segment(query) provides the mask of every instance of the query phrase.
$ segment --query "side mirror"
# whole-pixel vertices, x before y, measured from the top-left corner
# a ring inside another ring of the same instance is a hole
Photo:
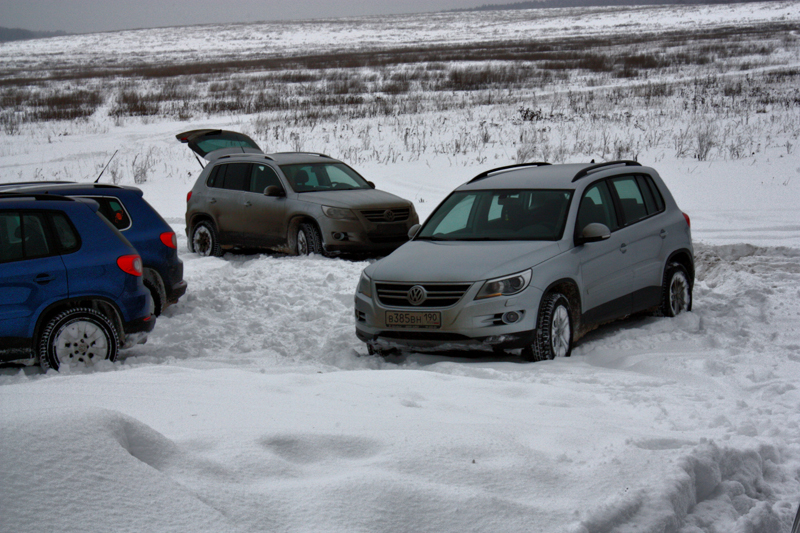
[[[417,234],[421,228],[421,224],[415,224],[410,228],[408,232],[408,236],[409,240],[413,239]]]
[[[588,243],[597,242],[608,239],[611,235],[611,231],[606,225],[599,223],[591,223],[584,227],[580,235],[575,240],[575,244],[578,245]]]
[[[283,191],[280,187],[273,185],[269,185],[264,191],[264,196],[275,197],[281,197],[285,195]]]
[[[371,181],[367,181],[367,184],[373,189],[375,189],[376,188],[375,184]]]

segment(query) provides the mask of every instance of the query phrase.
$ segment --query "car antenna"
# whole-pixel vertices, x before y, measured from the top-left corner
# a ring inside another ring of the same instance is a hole
[[[111,161],[115,156],[119,150],[118,148],[111,157],[97,178],[94,183],[98,183],[103,174],[108,167]]]

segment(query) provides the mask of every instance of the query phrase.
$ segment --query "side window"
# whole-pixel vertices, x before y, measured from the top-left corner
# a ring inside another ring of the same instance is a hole
[[[232,163],[222,166],[226,167],[225,170],[224,182],[222,187],[229,190],[243,191],[249,189],[250,168],[250,164],[246,163]]]
[[[75,251],[80,248],[80,242],[77,233],[68,218],[62,213],[57,212],[52,214],[52,219],[55,232],[63,253],[70,253]]]
[[[576,226],[576,232],[579,233],[590,223],[600,223],[606,225],[612,232],[619,227],[612,199],[607,185],[605,181],[601,181],[591,186],[584,194],[579,207]]]
[[[23,252],[20,215],[16,212],[0,212],[0,263],[23,260]]]
[[[249,191],[257,193],[263,194],[265,189],[270,186],[276,186],[283,189],[279,178],[274,170],[267,165],[253,164],[249,185]]]
[[[646,210],[648,215],[652,215],[658,212],[656,207],[652,192],[645,180],[644,176],[638,176],[636,177],[638,185],[643,197]]]
[[[657,212],[662,212],[665,208],[665,203],[662,196],[653,179],[649,176],[643,176],[644,181],[646,182],[650,189],[654,200]]]
[[[226,165],[217,165],[212,169],[208,179],[206,183],[208,187],[214,187],[218,188],[222,187],[222,184],[224,179],[225,169]]]
[[[639,220],[648,216],[647,211],[642,194],[640,190],[635,177],[631,176],[630,177],[616,178],[610,180],[619,200],[624,218],[625,224],[631,224]]]
[[[128,229],[131,225],[131,219],[121,202],[116,197],[88,197],[97,202],[100,206],[99,211],[114,227],[121,231]]]
[[[24,214],[22,218],[23,226],[22,234],[23,238],[23,253],[26,259],[44,257],[51,254],[49,245],[46,237],[44,217],[38,213],[32,213],[28,214]]]

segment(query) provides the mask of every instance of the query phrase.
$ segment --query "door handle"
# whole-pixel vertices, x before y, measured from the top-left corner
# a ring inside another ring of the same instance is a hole
[[[626,253],[627,249],[627,245],[624,243],[623,242],[620,246],[620,250],[622,254]]]
[[[667,237],[668,233],[665,229],[662,229],[659,235],[660,235],[661,238],[664,239]]]
[[[36,283],[43,285],[49,283],[49,282],[54,280],[56,278],[52,275],[47,273],[42,273],[37,275],[34,279]]]

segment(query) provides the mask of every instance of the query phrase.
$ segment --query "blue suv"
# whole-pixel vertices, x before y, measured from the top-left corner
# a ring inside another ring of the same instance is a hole
[[[178,257],[176,236],[170,227],[143,197],[142,191],[135,187],[104,184],[52,181],[50,182],[27,182],[9,183],[0,185],[0,192],[16,192],[30,194],[54,194],[64,196],[90,198],[99,204],[99,210],[128,240],[136,248],[142,259],[143,265],[143,280],[145,287],[151,292],[152,304],[151,311],[158,316],[168,306],[177,302],[187,289],[187,284],[183,279],[183,263]]]
[[[136,250],[110,222],[98,213],[100,205],[93,200],[47,195],[0,193],[0,339],[0,362],[35,363],[37,359],[43,369],[57,369],[64,363],[90,363],[104,359],[115,360],[119,350],[145,341],[156,320],[152,313],[149,293],[143,284],[141,259]]]

